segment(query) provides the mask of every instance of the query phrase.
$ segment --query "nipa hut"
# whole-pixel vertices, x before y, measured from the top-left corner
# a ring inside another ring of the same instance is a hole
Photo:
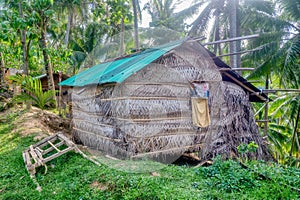
[[[255,122],[250,101],[259,102],[264,102],[268,98],[251,84],[244,79],[218,58],[193,39],[184,39],[157,47],[150,48],[141,52],[94,66],[62,82],[61,85],[73,86],[72,98],[73,106],[73,128],[75,140],[80,142],[89,147],[104,151],[113,156],[125,158],[139,158],[146,157],[165,162],[169,162],[185,152],[199,152],[200,159],[209,159],[220,153],[226,158],[238,156],[237,147],[241,144],[247,144],[253,141],[259,146],[256,152],[250,155],[259,159],[270,159],[269,154],[258,132],[258,128]]]
[[[53,73],[53,77],[55,88],[55,90],[59,90],[59,85],[58,85],[60,81],[60,79],[63,81],[69,78],[70,77],[65,74],[61,74],[61,78],[60,76],[59,78],[60,74],[58,73]],[[34,77],[36,79],[40,79],[42,86],[43,91],[49,90],[48,89],[48,81],[47,74],[42,74],[42,75]],[[64,87],[63,85],[63,92],[67,91],[70,88],[68,87]]]

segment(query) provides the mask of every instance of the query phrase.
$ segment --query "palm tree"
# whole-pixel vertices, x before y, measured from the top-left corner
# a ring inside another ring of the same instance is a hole
[[[26,23],[27,25],[26,17],[24,17],[23,6],[25,5],[26,7],[27,2],[21,1],[22,0],[16,1],[6,0],[0,3],[4,4],[2,5],[3,9],[5,7],[15,14],[18,15],[18,18],[14,17],[11,19],[10,23],[15,25],[13,25],[15,29],[18,29],[18,33],[19,35],[22,48],[22,65],[21,69],[23,69],[24,73],[27,74],[28,74],[29,68],[28,59],[28,44],[30,43],[29,41],[27,45],[26,28],[27,28]]]
[[[190,36],[208,35],[208,41],[216,41],[221,39],[225,39],[229,37],[237,37],[241,35],[247,34],[251,30],[244,28],[244,22],[248,20],[253,15],[260,17],[266,14],[271,15],[274,13],[272,5],[269,1],[265,0],[260,1],[234,0],[208,0],[204,1],[200,1],[205,5],[202,11],[192,24],[189,33]],[[215,44],[213,49],[215,54],[221,55],[223,51],[227,48],[224,44],[223,48],[220,44]],[[230,53],[236,52],[240,51],[240,42],[235,42],[231,44]],[[238,55],[234,64],[231,60],[231,65],[235,67],[241,67]]]
[[[258,79],[263,76],[268,77],[272,80],[271,87],[276,88],[293,88],[298,89],[300,85],[300,61],[299,57],[300,53],[300,34],[299,23],[300,17],[299,0],[294,1],[282,0],[276,3],[277,8],[281,8],[281,12],[273,16],[266,17],[260,20],[261,26],[263,26],[267,33],[262,34],[260,38],[253,40],[246,45],[250,48],[255,47],[257,51],[249,53],[243,57],[245,62],[248,65],[256,66],[255,70],[248,76],[248,79]],[[271,142],[275,146],[281,161],[287,163],[293,161],[293,165],[299,164],[299,153],[300,149],[299,140],[299,122],[300,96],[296,93],[284,93],[270,97],[274,100],[270,103],[269,114],[271,122],[268,134]],[[253,27],[253,21],[257,20],[256,16],[247,22],[248,27]]]
[[[140,48],[138,32],[138,19],[141,19],[141,10],[139,5],[139,1],[137,0],[132,0],[133,15],[134,21],[134,36],[135,44],[135,48],[138,49]]]
[[[184,23],[184,20],[194,15],[198,9],[199,9],[203,2],[199,2],[181,11],[176,13],[175,10],[179,4],[180,3],[176,3],[172,0],[150,0],[149,2],[145,4],[144,9],[145,10],[147,10],[150,15],[152,20],[150,23],[150,27],[166,27],[166,28],[180,32],[186,32],[187,24]]]
[[[48,83],[48,89],[52,91],[53,97],[56,101],[56,97],[55,86],[53,76],[53,70],[51,65],[50,58],[49,54],[47,50],[48,47],[47,42],[47,29],[52,16],[53,11],[52,9],[53,1],[51,0],[37,0],[29,3],[28,9],[33,13],[33,17],[35,17],[36,23],[39,33],[39,44],[42,51],[44,63],[44,67],[47,75]]]
[[[64,37],[64,43],[67,48],[68,46],[71,35],[71,32],[72,28],[76,22],[76,17],[80,16],[79,17],[83,20],[88,16],[86,16],[89,11],[88,10],[88,6],[92,4],[93,3],[90,3],[85,0],[80,0],[76,1],[70,0],[57,0],[54,2],[56,11],[58,16],[58,18],[65,18],[65,16],[67,16],[67,20]]]
[[[283,163],[288,164],[286,163],[292,164],[295,159],[300,157],[300,150],[299,139],[300,141],[298,126],[299,121],[300,99],[300,94],[294,93],[282,93],[284,94],[276,95],[272,96],[274,99],[270,106],[269,112],[271,121],[270,126],[269,132],[268,136],[273,145],[272,145],[275,149],[274,153],[278,160]],[[297,162],[293,164],[297,165]]]
[[[28,61],[28,53],[26,39],[26,28],[22,28],[21,31],[21,41],[23,52],[23,66],[24,74],[27,75],[28,75],[29,68]],[[23,7],[22,3],[24,2],[20,0],[18,4],[19,8],[19,16],[22,21],[24,21]]]

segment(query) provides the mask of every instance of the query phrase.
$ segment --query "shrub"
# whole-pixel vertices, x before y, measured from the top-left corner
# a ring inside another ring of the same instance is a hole
[[[224,161],[222,161],[220,157],[218,157],[214,160],[214,164],[212,166],[208,167],[199,168],[199,173],[205,178],[209,178],[209,181],[207,181],[207,184],[212,187],[215,187],[221,190],[228,192],[241,191],[248,188],[252,188],[259,185],[259,181],[257,179],[256,175],[252,172],[248,170],[241,167],[240,164],[232,160]]]
[[[41,81],[39,79],[35,79],[29,76],[23,77],[19,76],[13,79],[17,80],[17,84],[21,84],[23,89],[26,91],[21,93],[21,94],[14,97],[14,101],[17,102],[24,102],[29,103],[43,109],[47,106],[49,106],[54,102],[53,95],[52,91],[47,91],[43,92],[42,87]]]

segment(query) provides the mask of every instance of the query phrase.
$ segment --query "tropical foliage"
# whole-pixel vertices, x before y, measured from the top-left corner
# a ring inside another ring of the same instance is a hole
[[[47,106],[50,106],[51,103],[54,103],[53,94],[51,90],[45,91],[43,91],[42,85],[40,80],[38,79],[33,78],[29,76],[24,77],[20,76],[11,77],[11,81],[16,81],[16,84],[21,86],[23,91],[21,94],[14,96],[14,101],[19,103],[20,102],[25,102],[32,105],[36,106],[42,109],[43,109]]]

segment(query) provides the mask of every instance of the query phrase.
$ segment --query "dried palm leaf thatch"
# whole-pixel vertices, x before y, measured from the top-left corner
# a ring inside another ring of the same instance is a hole
[[[191,152],[198,151],[201,159],[209,159],[218,154],[222,154],[227,158],[238,155],[237,148],[240,144],[253,141],[259,145],[258,151],[248,156],[263,159],[270,159],[267,149],[264,146],[253,117],[251,106],[247,95],[242,88],[232,83],[222,81],[222,77],[217,67],[205,49],[197,43],[186,42],[134,74],[120,84],[108,84],[97,86],[74,87],[73,95],[73,113],[74,137],[85,145],[104,151],[114,156],[122,158],[141,158],[146,157],[164,162],[181,155],[187,151]],[[195,127],[192,122],[191,93],[191,85],[192,81],[206,81],[210,88],[208,101],[211,119],[211,125],[205,128]]]
[[[201,159],[208,159],[220,154],[222,154],[224,158],[239,157],[237,147],[242,144],[248,144],[252,141],[259,145],[258,146],[257,152],[246,155],[250,158],[262,159],[267,160],[271,160],[272,158],[264,145],[261,137],[259,134],[257,126],[254,119],[252,108],[247,95],[239,86],[229,82],[219,82],[217,87],[213,87],[211,92],[215,93],[211,98],[211,104],[215,107],[211,109],[212,116],[212,123],[209,129],[205,135],[204,144],[200,152]]]

